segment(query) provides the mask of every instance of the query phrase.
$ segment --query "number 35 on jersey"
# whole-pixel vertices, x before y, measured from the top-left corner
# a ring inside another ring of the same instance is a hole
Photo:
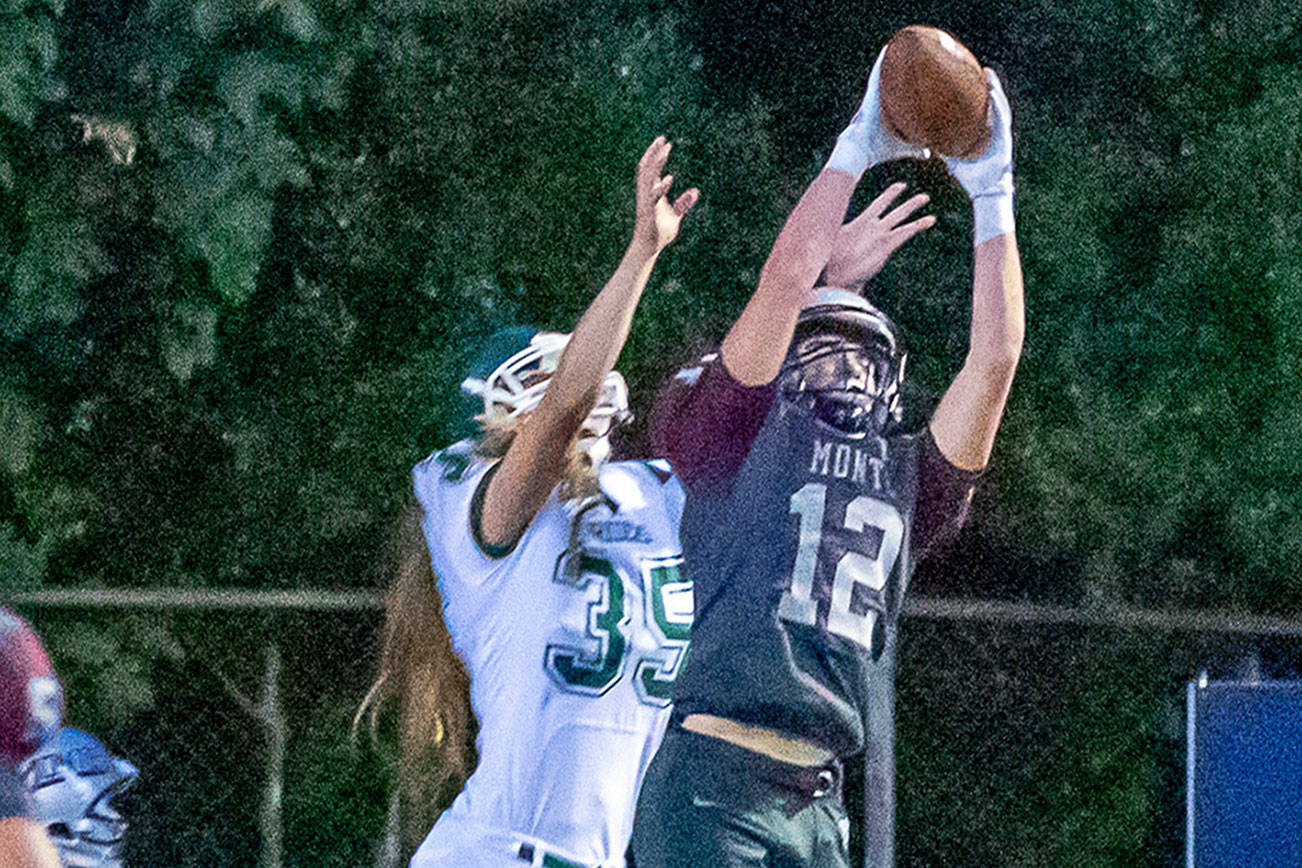
[[[614,562],[601,554],[567,552],[558,562],[552,581],[569,586],[589,600],[584,636],[559,638],[547,646],[545,666],[552,679],[566,691],[601,696],[614,686],[629,672],[640,701],[660,708],[670,703],[672,686],[687,657],[693,610],[692,583],[680,576],[681,557],[639,560],[636,580],[628,582]]]

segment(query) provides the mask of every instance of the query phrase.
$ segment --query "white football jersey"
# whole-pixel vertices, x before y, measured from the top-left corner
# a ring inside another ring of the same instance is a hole
[[[471,673],[471,699],[478,719],[479,764],[450,808],[439,819],[411,862],[413,866],[512,866],[557,864],[557,859],[588,866],[623,866],[638,790],[668,720],[671,686],[686,656],[693,606],[691,585],[680,576],[679,524],[684,492],[664,461],[606,462],[598,472],[602,497],[561,503],[554,491],[510,554],[494,560],[481,551],[471,534],[470,511],[475,491],[492,463],[474,458],[467,442],[427,457],[414,471],[415,490],[424,511],[423,526],[453,643]]]

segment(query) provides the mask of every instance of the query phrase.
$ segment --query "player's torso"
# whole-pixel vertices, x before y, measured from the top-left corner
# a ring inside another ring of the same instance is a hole
[[[691,587],[681,578],[678,529],[683,494],[665,466],[623,461],[602,467],[602,496],[577,502],[549,499],[511,554],[495,562],[457,557],[431,544],[432,558],[443,591],[447,624],[471,674],[472,697],[479,722],[479,765],[449,815],[525,834],[550,843],[571,857],[595,862],[623,853],[639,783],[666,723],[672,684],[686,653],[692,610]],[[475,485],[480,475],[472,471],[465,483]]]
[[[908,533],[916,483],[916,437],[846,437],[778,400],[728,491],[691,499],[684,515],[683,536],[688,575],[696,581],[698,613],[693,635],[693,659],[677,691],[681,711],[705,711],[815,739],[838,752],[854,752],[862,742],[861,704],[864,684],[873,676],[891,622],[897,616],[908,574]]]

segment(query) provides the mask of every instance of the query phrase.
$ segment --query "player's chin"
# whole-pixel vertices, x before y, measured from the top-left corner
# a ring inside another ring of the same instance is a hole
[[[596,438],[590,431],[582,430],[575,438],[570,447],[566,480],[566,491],[569,496],[584,496],[598,491],[597,478],[600,466],[609,458],[609,438]]]
[[[816,400],[812,409],[815,417],[825,424],[844,434],[851,435],[859,435],[867,433],[872,426],[871,421],[870,403],[865,401],[865,396],[860,393],[839,391],[819,395]]]

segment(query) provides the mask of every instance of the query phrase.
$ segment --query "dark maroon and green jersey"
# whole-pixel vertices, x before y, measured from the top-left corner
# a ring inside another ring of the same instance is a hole
[[[864,706],[887,636],[899,614],[914,558],[961,524],[976,476],[953,467],[938,451],[928,431],[852,436],[840,433],[779,396],[774,385],[747,389],[736,382],[716,357],[681,375],[657,405],[657,453],[669,457],[688,493],[681,528],[685,572],[696,584],[691,656],[674,686],[674,701],[678,714],[707,713],[777,730],[821,744],[844,757],[864,746]]]

